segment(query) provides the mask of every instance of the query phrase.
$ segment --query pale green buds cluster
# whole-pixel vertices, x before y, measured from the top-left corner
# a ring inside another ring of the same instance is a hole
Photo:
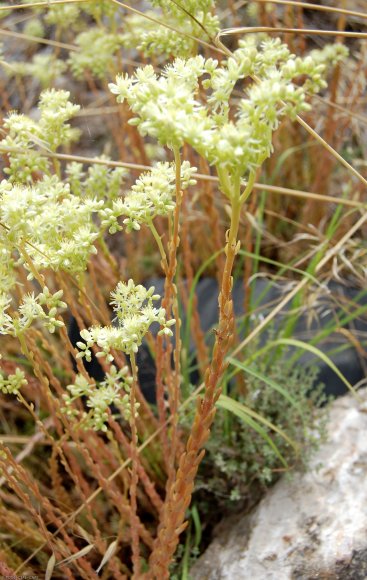
[[[117,101],[122,102],[126,99],[136,117],[129,122],[138,126],[140,132],[143,136],[148,135],[156,139],[162,144],[173,148],[182,146],[186,139],[188,131],[194,134],[203,136],[204,131],[210,131],[212,125],[205,109],[196,98],[198,91],[198,79],[205,71],[205,61],[201,56],[186,60],[177,60],[171,65],[167,66],[163,74],[158,76],[151,65],[137,70],[132,78],[127,75],[117,76],[115,85],[111,83],[109,87],[112,93],[117,95]]]
[[[13,334],[14,330],[13,321],[12,317],[6,312],[10,306],[11,300],[7,294],[1,292],[0,295],[0,334],[6,335],[7,334]]]
[[[83,3],[80,7],[83,11],[91,15],[98,23],[104,17],[108,17],[113,18],[119,7],[114,4],[109,1],[111,0],[98,0],[98,2],[92,0],[89,2]]]
[[[348,48],[344,44],[336,43],[335,44],[327,45],[321,50],[317,49],[311,51],[310,56],[312,59],[320,64],[324,65],[328,68],[333,67],[348,56],[349,52]]]
[[[80,5],[76,3],[53,5],[56,3],[45,0],[45,4],[47,4],[47,10],[34,7],[33,12],[40,15],[45,24],[55,26],[60,30],[72,29],[73,30],[79,30],[83,25],[82,12],[91,15],[99,23],[104,16],[113,17],[117,9],[116,5],[112,4],[109,0],[90,0],[90,2],[84,2]],[[27,2],[31,4],[30,0],[23,0],[23,3]],[[24,32],[26,32],[27,23],[26,21]],[[87,22],[89,25],[90,18]],[[4,14],[1,11],[0,15]]]
[[[220,27],[218,17],[213,13],[214,2],[210,0],[186,0],[183,6],[184,10],[177,4],[169,0],[153,0],[150,4],[162,10],[164,21],[171,27],[158,26],[155,22],[148,19],[150,17],[156,20],[162,18],[162,15],[150,10],[143,15],[132,15],[126,17],[125,28],[122,38],[125,47],[138,49],[146,56],[155,55],[177,56],[186,57],[196,52],[197,48],[195,40],[190,37],[203,38],[203,26],[207,32],[207,38],[204,39],[208,41],[216,35]],[[135,34],[138,29],[140,34]],[[192,15],[192,19],[187,15]]]
[[[110,168],[106,165],[95,163],[88,168],[84,185],[84,195],[91,197],[95,197],[98,199],[104,199],[110,203],[118,198],[121,193],[121,187],[128,172],[125,168],[120,167]],[[100,159],[108,162],[110,159],[106,156],[101,156]]]
[[[190,36],[198,38],[203,37],[203,31],[197,22],[203,22],[205,21],[205,28],[208,33],[207,41],[209,42],[209,36],[213,38],[219,30],[219,21],[217,16],[209,12],[205,14],[201,11],[196,14],[196,22],[190,18],[182,11],[177,15],[170,14],[164,17],[168,24],[180,32],[161,26],[157,26],[155,22],[147,19],[146,15],[157,19],[157,13],[148,11],[144,16],[136,15],[126,17],[125,32],[120,36],[125,48],[134,48],[143,53],[146,57],[150,56],[163,55],[168,56],[173,55],[182,57],[186,57],[196,52],[195,42]],[[137,29],[139,29],[139,35],[135,34]]]
[[[17,336],[27,330],[36,321],[42,324],[50,333],[54,333],[56,329],[64,326],[63,321],[57,318],[59,311],[67,309],[66,303],[61,300],[63,293],[62,289],[52,294],[46,286],[41,293],[36,296],[32,293],[23,295],[16,316],[12,317],[5,311],[9,308],[11,301],[4,293],[0,294],[0,334]]]
[[[88,71],[98,78],[102,79],[106,77],[109,71],[114,64],[115,56],[122,44],[122,39],[120,35],[106,32],[105,29],[96,27],[81,33],[76,37],[76,42],[80,49],[79,51],[70,54],[69,63],[74,76],[79,79],[83,77],[84,73]]]
[[[0,369],[0,391],[5,394],[12,394],[17,395],[22,387],[26,385],[27,383],[24,372],[19,368],[17,367],[14,374],[9,374],[6,378]]]
[[[9,167],[5,167],[3,171],[9,175],[10,180],[20,183],[31,183],[36,175],[40,172],[46,172],[50,162],[38,152],[38,144],[47,147],[47,145],[44,141],[40,141],[41,137],[41,132],[38,127],[37,123],[25,115],[16,113],[10,113],[8,117],[4,122],[4,125],[8,131],[8,135],[1,141],[0,146],[8,155],[9,163]]]
[[[124,222],[127,232],[140,229],[141,224],[145,224],[150,225],[156,216],[166,216],[174,210],[175,206],[174,198],[176,182],[176,169],[174,163],[164,163],[157,163],[155,167],[148,172],[141,174],[129,192],[125,195],[124,199],[119,199],[112,203],[112,207],[101,210],[100,214],[102,221],[102,226],[109,228],[110,233],[114,233],[122,228],[118,223],[119,216],[125,216]],[[190,185],[196,183],[193,178],[196,168],[190,166],[189,161],[184,161],[181,166],[181,189],[184,190]]]
[[[57,319],[58,310],[66,309],[67,305],[60,300],[64,291],[60,290],[53,295],[51,295],[47,287],[43,292],[36,297],[32,294],[27,294],[23,296],[22,302],[19,307],[20,318],[17,322],[17,328],[23,331],[25,330],[36,320],[42,321],[44,325],[50,333],[54,333],[57,328],[64,326],[63,321]],[[49,309],[48,313],[45,312],[43,306],[45,305]]]
[[[111,365],[109,372],[106,373],[105,379],[96,385],[89,383],[83,375],[76,375],[74,383],[67,386],[68,394],[64,394],[63,398],[65,406],[63,409],[67,416],[80,418],[83,429],[89,429],[107,431],[108,409],[113,403],[119,410],[123,418],[128,421],[131,415],[131,408],[129,398],[130,389],[133,379],[129,375],[128,367],[126,366],[118,370],[114,365]],[[90,410],[88,414],[84,412],[81,415],[78,410],[73,406],[73,402],[81,397],[85,397],[86,401],[86,405]],[[138,411],[139,403],[135,404],[135,414]]]
[[[31,18],[25,22],[24,26],[23,31],[24,34],[41,38],[44,38],[46,33],[45,28],[42,22],[39,18],[35,17]]]
[[[15,284],[16,278],[14,268],[14,262],[11,251],[11,247],[5,237],[7,233],[3,231],[0,237],[0,279],[1,283],[0,288],[0,292],[6,293],[11,291]]]
[[[111,350],[121,351],[128,355],[136,353],[141,345],[144,337],[153,323],[158,323],[162,328],[158,333],[172,336],[171,326],[175,324],[175,320],[166,321],[166,313],[164,308],[155,308],[152,303],[159,300],[160,296],[154,294],[154,287],[147,289],[141,285],[137,285],[130,279],[127,283],[119,282],[115,290],[111,294],[111,303],[116,316],[116,326],[103,327],[97,326],[82,330],[80,335],[84,342],[76,343],[79,349],[78,358],[86,358],[87,362],[91,360],[92,352],[91,348],[95,345],[101,348],[96,357],[105,357],[110,363],[114,360]]]
[[[31,61],[23,62],[12,62],[8,69],[8,75],[30,76],[34,79],[37,79],[43,88],[47,88],[52,84],[54,80],[60,77],[67,67],[66,63],[60,59],[56,59],[53,54],[46,54],[43,53],[34,55]]]
[[[45,149],[53,152],[62,145],[66,145],[77,139],[80,131],[71,127],[68,122],[80,109],[79,105],[72,104],[69,100],[70,92],[51,90],[42,91],[39,102],[40,118],[38,122],[22,114],[12,113],[5,119],[4,124],[8,134],[1,142],[0,146],[8,155],[10,168],[4,168],[4,172],[10,175],[10,179],[18,183],[32,183],[39,172],[47,172],[50,162],[47,158],[42,156],[38,149]]]
[[[42,92],[40,97],[39,106],[41,117],[38,126],[52,151],[56,150],[59,146],[68,144],[76,139],[79,135],[79,131],[71,127],[68,121],[75,116],[80,109],[79,105],[74,104],[69,101],[70,93],[67,91],[50,89]]]
[[[220,65],[212,59],[206,60],[200,56],[185,60],[177,59],[165,68],[164,73],[158,76],[150,65],[136,71],[132,77],[121,75],[116,78],[116,83],[109,85],[111,92],[117,95],[118,102],[127,101],[135,116],[129,123],[136,125],[143,136],[147,135],[172,148],[181,148],[185,142],[190,145],[213,165],[237,178],[257,169],[272,152],[272,135],[284,116],[294,117],[301,112],[310,109],[305,97],[319,90],[326,84],[323,78],[325,69],[320,53],[316,60],[309,56],[297,58],[278,40],[266,39],[258,45],[255,39],[249,37],[229,59]],[[243,98],[236,99],[233,109],[228,103],[237,80],[256,76],[257,80],[244,90]],[[204,103],[199,90],[199,79],[204,76],[202,86],[209,92]],[[299,86],[297,82],[300,76],[306,76],[303,85]],[[336,50],[335,59],[341,59],[342,53]]]
[[[128,173],[126,169],[120,167],[110,168],[106,165],[98,163],[91,165],[86,172],[83,169],[83,165],[77,162],[67,163],[66,170],[67,180],[70,185],[71,192],[75,195],[81,197],[86,197],[95,198],[99,200],[105,200],[106,205],[110,204],[120,196],[121,192],[121,187],[125,178]],[[109,158],[106,156],[102,156],[98,159],[108,162]]]
[[[195,15],[196,11],[201,11],[207,13],[215,7],[215,3],[214,0],[186,0],[185,4],[185,8],[188,13]],[[182,9],[178,6],[173,3],[169,0],[150,0],[153,7],[160,7],[162,10],[171,12],[177,16],[182,14]]]
[[[45,22],[50,25],[55,25],[62,29],[67,29],[71,26],[76,22],[78,18],[80,13],[80,7],[76,4],[69,4],[54,6],[50,4],[45,12],[44,17]]]
[[[90,255],[96,253],[94,242],[100,234],[97,225],[92,221],[93,214],[99,211],[103,205],[103,200],[98,201],[91,198],[79,198],[71,194],[69,185],[59,181],[57,176],[43,178],[32,187],[17,185],[2,181],[0,185],[0,220],[7,228],[7,243],[13,245],[15,249],[19,249],[24,243],[28,242],[27,250],[34,264],[37,269],[48,268],[55,270],[64,270],[75,273],[85,270]],[[29,278],[33,278],[31,272]]]

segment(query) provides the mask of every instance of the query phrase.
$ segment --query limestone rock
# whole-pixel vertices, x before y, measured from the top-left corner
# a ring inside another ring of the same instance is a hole
[[[330,414],[329,439],[314,457],[307,473],[295,473],[291,479],[283,478],[269,492],[251,514],[226,521],[219,534],[191,571],[191,577],[195,580],[307,580],[315,579],[361,580],[367,577],[367,388],[358,392],[363,400],[362,404],[349,394],[334,402]]]

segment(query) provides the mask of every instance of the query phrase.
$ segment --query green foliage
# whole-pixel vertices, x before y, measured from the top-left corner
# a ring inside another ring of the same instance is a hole
[[[267,356],[258,359],[249,366],[253,373],[240,372],[245,386],[237,387],[232,382],[228,385],[229,396],[275,425],[295,443],[301,453],[297,453],[281,433],[262,423],[262,428],[276,447],[271,446],[260,432],[251,428],[238,417],[222,409],[218,409],[216,418],[196,487],[197,501],[201,501],[201,509],[206,511],[205,505],[209,497],[223,507],[231,503],[245,502],[256,485],[268,486],[277,479],[284,469],[279,458],[279,452],[290,467],[306,467],[309,459],[324,439],[327,410],[319,407],[326,402],[323,393],[323,385],[314,386],[317,375],[317,368],[286,365],[284,352],[283,358],[274,362]]]

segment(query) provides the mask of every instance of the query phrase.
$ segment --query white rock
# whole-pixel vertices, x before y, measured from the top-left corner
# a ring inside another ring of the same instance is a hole
[[[349,394],[333,403],[330,415],[329,439],[314,457],[307,473],[295,473],[291,479],[284,478],[275,485],[250,515],[229,520],[221,533],[213,542],[191,571],[191,577],[195,580],[266,580],[293,580],[320,579],[361,580],[367,578],[367,408]],[[367,402],[367,389],[360,391],[360,396]]]

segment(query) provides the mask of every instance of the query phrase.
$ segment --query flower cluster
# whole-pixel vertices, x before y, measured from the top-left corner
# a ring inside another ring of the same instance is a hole
[[[108,71],[113,66],[116,53],[122,44],[122,40],[121,35],[106,32],[103,28],[95,27],[81,33],[76,37],[76,42],[80,49],[79,51],[70,54],[69,63],[74,76],[79,79],[83,78],[85,71],[89,71],[98,78],[102,79],[105,78]]]
[[[107,17],[113,18],[118,10],[118,6],[110,2],[110,0],[98,0],[98,2],[92,0],[89,2],[83,3],[80,7],[84,12],[92,16],[96,21],[96,22],[100,22],[102,18]]]
[[[42,53],[34,55],[31,61],[26,61],[12,62],[9,66],[7,70],[9,76],[17,75],[22,76],[28,76],[38,80],[41,85],[44,89],[50,86],[54,80],[60,77],[62,73],[66,70],[67,66],[65,62],[59,59],[55,58],[53,54]]]
[[[85,270],[90,255],[96,253],[94,242],[100,234],[97,225],[93,222],[92,217],[103,205],[103,201],[90,198],[81,199],[72,195],[68,184],[63,183],[55,176],[44,178],[32,187],[14,185],[4,180],[0,184],[0,219],[7,229],[7,241],[17,248],[28,242],[28,251],[36,268],[51,268],[55,270],[64,270],[75,273]]]
[[[119,197],[124,179],[129,172],[122,167],[110,168],[106,165],[98,163],[91,165],[86,172],[83,169],[83,165],[77,162],[67,163],[66,170],[67,180],[70,185],[71,192],[75,195],[81,197],[86,197],[95,198],[99,200],[105,200],[105,203],[110,204]],[[107,156],[101,156],[100,159],[108,163],[109,159]]]
[[[44,25],[40,19],[36,17],[33,17],[26,21],[24,25],[23,32],[24,34],[41,38],[44,38],[46,34],[45,26]]]
[[[67,29],[74,24],[77,20],[80,14],[80,7],[76,4],[70,4],[54,6],[50,4],[45,12],[44,17],[45,22],[49,25],[55,25],[62,29]]]
[[[176,148],[188,143],[212,164],[238,178],[259,167],[272,151],[272,136],[283,116],[295,117],[298,113],[310,109],[305,97],[325,87],[323,76],[326,66],[321,62],[323,51],[319,52],[317,57],[296,58],[279,40],[265,39],[260,44],[250,36],[228,60],[219,65],[217,61],[199,56],[185,60],[177,59],[164,70],[163,74],[157,75],[151,65],[137,70],[133,76],[121,75],[116,78],[116,84],[109,84],[110,91],[117,95],[118,102],[127,101],[135,116],[129,123],[137,125],[140,133],[157,139],[161,144]],[[253,82],[245,90],[242,99],[237,99],[234,110],[230,110],[229,99],[236,83],[240,79],[257,76],[257,82]],[[205,103],[199,94],[199,79],[203,76],[203,86],[208,92]],[[296,82],[303,75],[306,81],[300,86]],[[335,51],[336,61],[344,55],[339,51]]]
[[[195,53],[197,47],[194,39],[189,37],[203,38],[203,29],[200,24],[207,30],[208,37],[204,40],[210,41],[210,37],[214,38],[220,28],[218,18],[213,12],[214,0],[187,0],[184,4],[185,10],[170,0],[152,0],[151,4],[155,7],[160,8],[164,16],[164,20],[170,27],[159,26],[153,21],[149,21],[149,17],[156,19],[162,16],[152,11],[146,12],[144,16],[134,14],[125,18],[125,31],[121,37],[126,48],[134,48],[142,52],[145,56],[162,54],[168,56],[172,55],[184,57]],[[139,29],[139,36],[135,33]],[[192,19],[187,15],[192,14]]]
[[[0,293],[0,334],[18,336],[26,330],[36,321],[41,322],[50,333],[54,333],[57,328],[64,326],[63,320],[58,320],[57,316],[59,311],[66,309],[67,305],[61,299],[64,291],[60,290],[52,294],[46,286],[36,297],[33,293],[23,295],[16,316],[12,317],[6,312],[10,305],[11,301],[9,297],[4,293]]]
[[[80,17],[83,12],[93,17],[95,21],[100,22],[103,17],[113,17],[118,8],[108,0],[98,0],[98,3],[94,0],[80,4],[73,3],[55,5],[48,0],[44,0],[47,5],[47,11],[40,7],[39,8],[33,7],[31,12],[40,16],[39,21],[41,25],[49,25],[56,26],[58,30],[79,30],[83,25],[81,17]],[[23,3],[33,3],[29,0],[23,0]],[[87,26],[90,22],[90,17],[87,21]],[[28,20],[25,24],[25,28],[27,28]]]
[[[27,379],[26,381],[25,375],[23,371],[17,367],[14,374],[9,374],[6,379],[1,370],[0,372],[0,391],[6,394],[18,394],[21,388],[27,384]]]
[[[6,312],[10,306],[11,300],[5,292],[1,292],[0,295],[0,334],[12,334],[14,331],[13,320],[11,316]]]
[[[49,162],[45,156],[44,158],[36,148],[35,150],[35,145],[47,146],[45,142],[40,140],[41,136],[37,123],[25,115],[16,113],[10,113],[8,117],[4,122],[4,126],[8,131],[8,135],[1,141],[0,146],[8,155],[9,162],[9,166],[3,169],[4,173],[8,174],[11,181],[22,183],[31,183],[36,175],[47,170],[49,166]]]
[[[148,12],[145,17],[138,15],[132,15],[127,18],[125,31],[121,36],[122,42],[126,48],[135,48],[140,51],[146,56],[150,56],[160,54],[167,56],[173,55],[183,57],[190,55],[195,51],[195,40],[189,37],[202,38],[203,32],[198,23],[187,17],[184,12],[180,12],[180,18],[170,15],[168,23],[181,32],[176,32],[170,28],[164,27],[157,27],[154,21],[149,21],[146,16],[157,18],[157,14],[153,12]],[[199,23],[205,21],[205,28],[211,37],[215,37],[219,29],[219,20],[215,15],[208,13],[205,18],[203,12],[199,12],[197,20]],[[136,35],[136,29],[139,29],[139,35]]]
[[[166,162],[164,163],[157,163],[155,167],[148,172],[141,174],[129,192],[125,195],[124,199],[118,199],[112,203],[112,207],[101,210],[100,214],[102,221],[102,227],[108,227],[111,234],[122,228],[118,223],[119,216],[126,216],[123,222],[126,226],[127,233],[133,230],[139,230],[141,224],[151,224],[153,219],[157,216],[166,216],[174,210],[175,204],[174,198],[175,186],[175,164]],[[184,161],[181,166],[181,189],[185,189],[190,185],[195,183],[193,176],[197,169],[192,167],[188,161]]]
[[[72,103],[69,100],[70,93],[68,91],[51,89],[42,92],[40,97],[39,108],[41,115],[38,125],[42,138],[46,140],[50,150],[55,151],[60,145],[66,145],[75,140],[79,135],[79,131],[71,127],[68,121],[75,116],[80,109],[80,106]]]
[[[81,199],[72,195],[68,184],[59,181],[57,176],[43,178],[32,187],[17,185],[4,181],[0,182],[0,219],[7,229],[7,242],[18,250],[25,242],[29,242],[28,251],[36,268],[51,268],[55,270],[60,269],[76,273],[85,270],[87,262],[91,254],[97,253],[93,243],[99,235],[98,227],[92,220],[93,213],[97,212],[103,205],[103,201],[90,198]]]
[[[136,353],[151,325],[156,322],[162,327],[159,333],[171,336],[172,332],[170,328],[176,320],[165,321],[166,312],[164,308],[157,308],[153,306],[153,302],[159,300],[160,296],[154,294],[154,287],[147,289],[141,285],[137,285],[130,279],[127,283],[119,282],[115,290],[111,295],[112,299],[111,304],[116,315],[116,326],[103,327],[97,326],[82,330],[80,335],[84,342],[78,341],[77,345],[80,350],[77,356],[81,358],[85,357],[87,361],[91,360],[92,353],[91,349],[95,344],[102,350],[96,355],[106,357],[110,363],[114,360],[110,350],[118,350],[130,355]]]
[[[328,68],[333,67],[339,62],[347,57],[349,53],[348,49],[345,45],[337,43],[330,45],[326,45],[323,50],[314,49],[309,53],[313,60],[314,60],[320,64],[324,65]]]
[[[185,5],[186,11],[193,15],[198,11],[204,12],[205,14],[212,10],[215,6],[215,2],[212,0],[186,0]],[[155,7],[161,8],[165,13],[170,12],[177,16],[182,15],[182,10],[180,7],[179,2],[177,6],[170,0],[151,0],[151,4]]]
[[[6,232],[2,231],[0,233],[0,279],[1,283],[0,288],[0,293],[7,293],[11,291],[15,284],[16,278],[14,268],[15,264],[12,256],[11,247],[8,242],[6,238]]]
[[[3,123],[8,133],[2,141],[0,146],[8,153],[9,163],[9,168],[5,168],[4,172],[10,175],[10,179],[18,183],[31,183],[39,172],[47,172],[50,162],[41,155],[35,146],[54,151],[62,145],[66,145],[78,138],[79,131],[71,127],[68,122],[80,109],[79,105],[72,104],[69,100],[70,93],[66,91],[57,91],[53,89],[41,92],[39,105],[40,117],[38,122],[23,114],[11,113]]]
[[[198,80],[200,76],[206,72],[207,65],[202,56],[187,59],[176,59],[172,65],[168,65],[162,75],[158,76],[151,65],[136,70],[132,77],[126,74],[117,76],[115,84],[111,83],[109,87],[112,93],[117,95],[117,101],[122,102],[126,99],[135,116],[129,123],[137,125],[142,135],[148,135],[158,140],[161,144],[173,147],[181,147],[187,138],[187,133],[190,129],[195,134],[204,136],[204,132],[212,127],[205,108],[196,98],[199,89]]]
[[[79,417],[80,413],[73,405],[74,401],[82,397],[86,397],[86,405],[90,410],[88,414],[84,412],[81,417],[82,421],[82,428],[89,429],[107,431],[108,409],[112,404],[116,405],[121,413],[122,417],[126,420],[130,420],[131,410],[129,395],[133,378],[128,375],[128,367],[126,366],[118,370],[114,365],[111,365],[110,371],[106,373],[105,379],[96,385],[89,383],[83,375],[76,375],[74,383],[67,386],[68,394],[63,395],[64,405],[63,412],[70,417]],[[135,413],[140,405],[136,402]]]
[[[121,167],[111,168],[105,165],[99,164],[93,164],[88,169],[84,185],[84,194],[88,197],[95,197],[98,199],[104,199],[110,203],[119,197],[124,178],[127,176],[128,172],[126,169]],[[108,156],[101,156],[101,160],[109,161]]]

